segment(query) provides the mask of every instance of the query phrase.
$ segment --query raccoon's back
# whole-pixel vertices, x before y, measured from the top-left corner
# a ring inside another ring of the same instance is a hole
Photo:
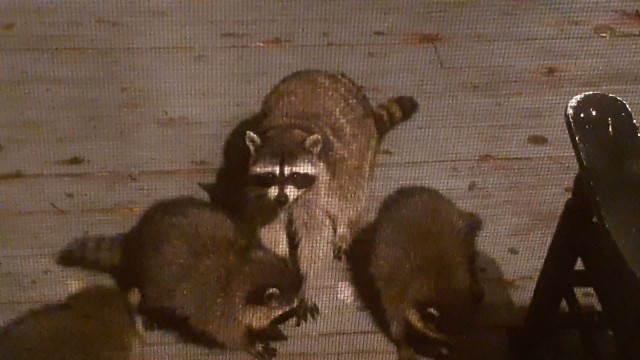
[[[158,304],[162,302],[174,303],[178,284],[187,281],[195,265],[203,261],[216,263],[223,268],[243,245],[243,237],[238,236],[233,223],[223,212],[211,208],[206,202],[189,198],[179,198],[160,205],[158,208],[151,209],[128,235],[123,251],[123,266],[126,272],[132,275],[134,285],[139,286],[145,295],[145,299]]]
[[[352,139],[357,134],[365,138],[369,135],[373,135],[376,131],[373,119],[373,107],[360,87],[355,82],[344,75],[317,70],[303,70],[292,74],[286,77],[272,89],[270,93],[264,98],[262,111],[267,115],[262,126],[268,127],[291,124],[291,122],[308,122],[306,125],[329,134],[339,142],[346,141],[347,137]]]
[[[468,268],[468,259],[474,249],[466,242],[467,226],[467,213],[457,208],[454,203],[435,190],[422,187],[401,188],[387,198],[381,206],[376,219],[376,231],[374,239],[372,270],[381,282],[409,286],[419,288],[438,286],[438,282],[444,282],[454,287],[458,285],[462,287],[466,286],[466,275]],[[461,277],[459,285],[454,282]]]

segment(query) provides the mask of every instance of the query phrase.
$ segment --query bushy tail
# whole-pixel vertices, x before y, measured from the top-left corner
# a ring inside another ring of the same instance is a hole
[[[60,265],[71,267],[77,267],[104,272],[113,273],[117,270],[120,264],[122,251],[122,246],[124,239],[124,234],[118,234],[113,236],[88,236],[77,239],[65,247],[59,254],[57,261]]]
[[[374,120],[378,135],[381,138],[398,124],[407,120],[418,110],[418,103],[413,97],[407,96],[401,96],[399,97],[391,98],[385,103],[377,105],[374,110],[375,114]]]

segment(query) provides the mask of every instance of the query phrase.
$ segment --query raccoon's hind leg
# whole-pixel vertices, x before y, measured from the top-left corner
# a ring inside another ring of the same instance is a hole
[[[397,351],[398,360],[418,360],[418,357],[416,353],[409,345],[406,340],[406,336],[407,324],[406,319],[400,314],[396,314],[396,316],[390,315],[392,314],[387,314],[389,322],[389,333],[391,340],[396,347]]]
[[[331,244],[333,248],[333,258],[340,261],[345,260],[347,251],[352,241],[353,234],[352,225],[355,222],[352,216],[345,214],[334,214],[328,213],[327,216],[330,221],[333,233],[333,238]]]

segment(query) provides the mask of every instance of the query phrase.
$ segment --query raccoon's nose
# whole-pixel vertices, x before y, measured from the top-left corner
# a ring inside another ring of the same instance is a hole
[[[289,199],[286,193],[282,192],[280,192],[276,195],[275,200],[275,201],[279,206],[283,206],[287,204],[289,200]]]

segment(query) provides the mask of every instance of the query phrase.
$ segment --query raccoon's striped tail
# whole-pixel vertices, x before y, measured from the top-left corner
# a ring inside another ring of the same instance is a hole
[[[391,98],[385,103],[377,105],[374,110],[374,119],[379,138],[381,138],[398,124],[407,120],[418,110],[418,103],[413,97],[407,96],[401,96],[399,97]]]
[[[124,234],[117,234],[112,236],[89,236],[78,238],[61,250],[58,256],[57,261],[59,265],[70,267],[79,267],[91,270],[110,273],[116,272],[119,267],[121,259],[123,240],[124,242]]]

